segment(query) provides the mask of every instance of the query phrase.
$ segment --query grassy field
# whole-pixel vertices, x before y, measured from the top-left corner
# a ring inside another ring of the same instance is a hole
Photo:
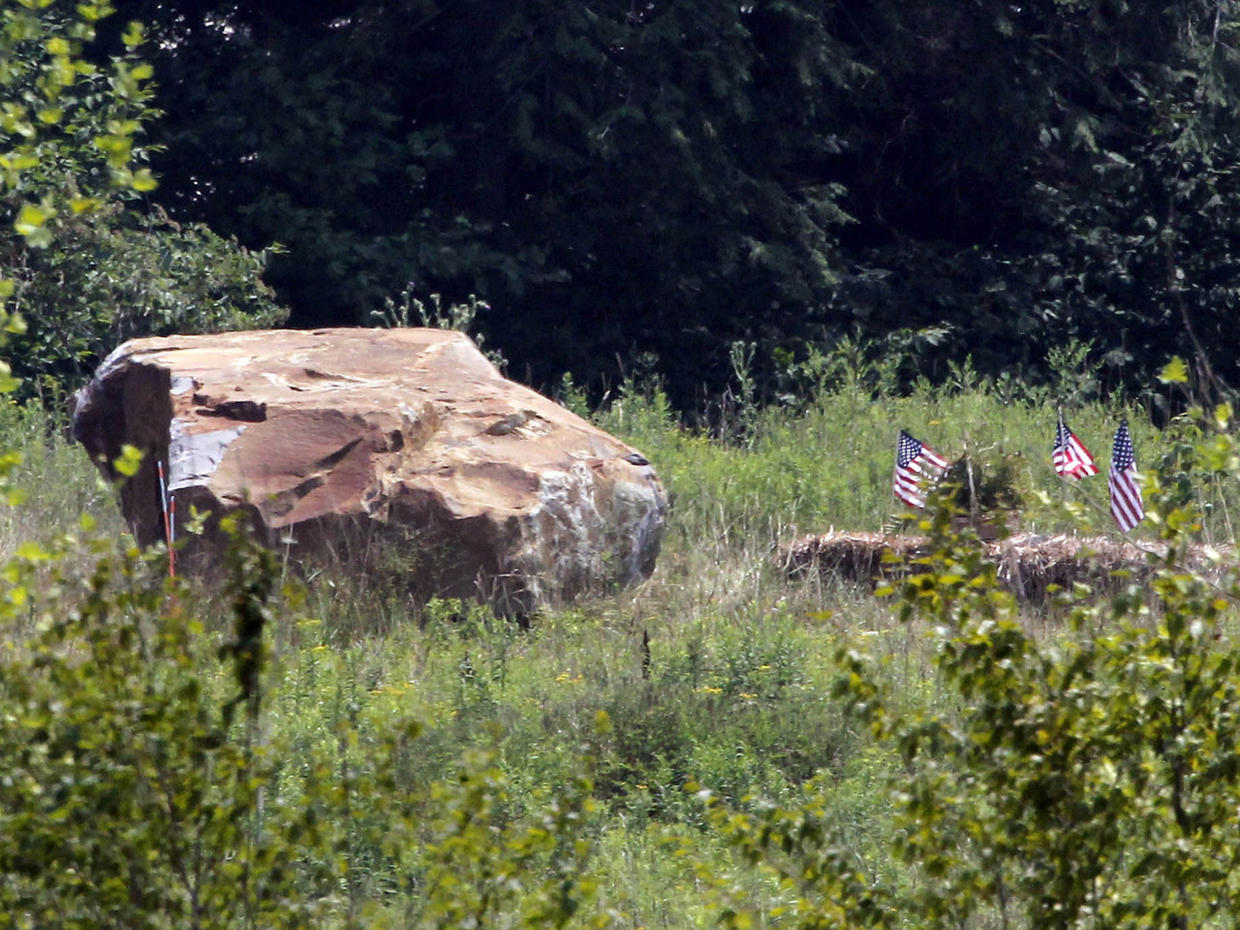
[[[829,391],[799,411],[769,409],[723,424],[728,442],[679,427],[656,390],[624,390],[595,421],[640,449],[653,462],[673,501],[669,529],[655,575],[632,590],[539,614],[527,630],[450,602],[414,605],[386,580],[321,576],[277,607],[269,633],[263,703],[244,745],[263,751],[262,832],[296,827],[301,853],[288,893],[326,905],[312,920],[340,926],[523,926],[708,927],[741,912],[766,924],[798,926],[807,892],[769,860],[757,861],[704,800],[707,788],[717,810],[801,809],[810,797],[842,863],[888,888],[914,883],[916,872],[893,855],[891,779],[902,763],[838,697],[842,649],[865,653],[899,706],[911,713],[950,712],[955,699],[936,673],[932,646],[921,624],[900,622],[894,602],[834,578],[788,579],[771,556],[781,544],[831,528],[874,531],[896,524],[890,488],[896,432],[906,428],[951,458],[968,452],[980,476],[999,474],[1020,500],[1020,528],[1043,532],[1110,533],[1104,473],[1083,487],[1066,487],[1050,470],[1055,408],[974,386],[962,391],[922,390],[904,398]],[[8,407],[0,418],[0,439],[24,455],[12,481],[27,500],[0,513],[0,551],[21,558],[23,545],[60,534],[80,537],[79,516],[88,513],[103,540],[124,535],[108,490],[54,421],[41,412]],[[232,672],[216,651],[232,637],[229,605],[222,595],[190,586],[177,595],[175,613],[194,617],[182,669],[217,707],[231,691]],[[1139,411],[1128,411],[1141,468],[1161,467],[1167,495],[1177,494],[1184,430],[1156,431]],[[1105,468],[1118,413],[1095,403],[1069,411],[1071,424]],[[1219,544],[1230,539],[1231,487],[1211,482],[1192,489],[1209,516],[1197,536]],[[54,610],[79,602],[75,586],[100,556],[72,544],[61,560],[70,582]],[[35,608],[11,611],[5,641],[11,658],[46,620]],[[1030,616],[1043,637],[1061,635],[1053,617]],[[158,572],[138,568],[126,584],[156,586]]]

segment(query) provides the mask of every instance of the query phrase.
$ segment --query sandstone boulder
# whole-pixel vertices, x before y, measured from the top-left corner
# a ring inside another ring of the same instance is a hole
[[[635,581],[652,572],[668,512],[666,494],[653,469],[638,452],[534,391],[503,378],[465,335],[432,329],[328,329],[263,331],[131,340],[113,351],[75,400],[73,433],[107,475],[125,443],[145,453],[140,472],[121,486],[121,508],[139,542],[147,546],[164,538],[157,463],[162,463],[181,518],[194,506],[213,515],[205,534],[185,540],[177,565],[200,569],[215,562],[221,543],[213,521],[237,508],[249,511],[258,532],[297,560],[332,558],[357,571],[399,571],[414,595],[480,597],[503,610],[518,611]]]

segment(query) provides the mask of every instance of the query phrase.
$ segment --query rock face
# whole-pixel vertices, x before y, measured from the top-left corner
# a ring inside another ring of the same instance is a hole
[[[219,553],[218,517],[238,509],[248,510],[265,541],[300,559],[333,558],[351,569],[400,572],[414,595],[480,597],[504,611],[518,611],[635,581],[652,572],[664,529],[668,498],[653,469],[638,452],[535,392],[505,379],[464,334],[433,329],[329,329],[262,331],[132,340],[113,351],[75,400],[73,433],[107,475],[125,443],[145,453],[141,470],[121,487],[121,507],[140,544],[148,545],[164,538],[157,463],[161,463],[182,520],[193,506],[213,514],[206,533],[185,540],[178,566],[211,565]]]

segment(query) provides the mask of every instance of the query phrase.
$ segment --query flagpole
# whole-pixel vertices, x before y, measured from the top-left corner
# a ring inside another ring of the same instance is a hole
[[[968,496],[969,500],[968,517],[970,525],[976,530],[978,526],[979,517],[975,482],[973,468],[973,444],[967,431],[963,435],[964,450],[961,456],[956,461],[964,460],[966,468],[966,475],[968,482]]]
[[[893,462],[892,477],[888,483],[889,491],[889,498],[887,510],[888,517],[893,514],[895,510],[894,502],[896,498],[895,488],[898,472],[898,463],[899,431],[897,434],[897,456]],[[880,523],[880,530],[885,538],[890,535],[885,530],[888,521],[885,516]]]
[[[175,577],[175,533],[176,511],[176,495],[171,493],[169,503],[169,528],[168,532],[169,566],[169,577]]]
[[[1068,498],[1066,486],[1069,480],[1056,472],[1057,477],[1061,480],[1061,506],[1066,506]],[[1062,409],[1062,403],[1060,400],[1057,404],[1057,428],[1056,435],[1058,440],[1059,432],[1064,423]]]
[[[169,499],[162,461],[157,461],[157,470],[165,541],[168,549],[169,563],[169,573],[171,578],[174,574],[174,557],[172,543],[172,525],[169,510]]]

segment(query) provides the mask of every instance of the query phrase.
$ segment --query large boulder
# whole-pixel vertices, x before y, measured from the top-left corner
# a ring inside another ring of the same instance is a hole
[[[76,397],[73,433],[108,476],[125,443],[145,453],[140,471],[121,485],[121,508],[140,544],[149,545],[165,538],[158,464],[183,522],[193,506],[212,515],[204,534],[183,539],[178,567],[200,568],[216,563],[222,541],[215,525],[223,514],[240,509],[250,512],[256,531],[295,560],[335,559],[354,571],[397,571],[415,595],[480,597],[502,610],[517,611],[633,582],[652,572],[665,524],[668,498],[653,469],[637,451],[527,387],[506,380],[464,334],[436,329],[328,329],[261,331],[130,340],[113,352]]]

